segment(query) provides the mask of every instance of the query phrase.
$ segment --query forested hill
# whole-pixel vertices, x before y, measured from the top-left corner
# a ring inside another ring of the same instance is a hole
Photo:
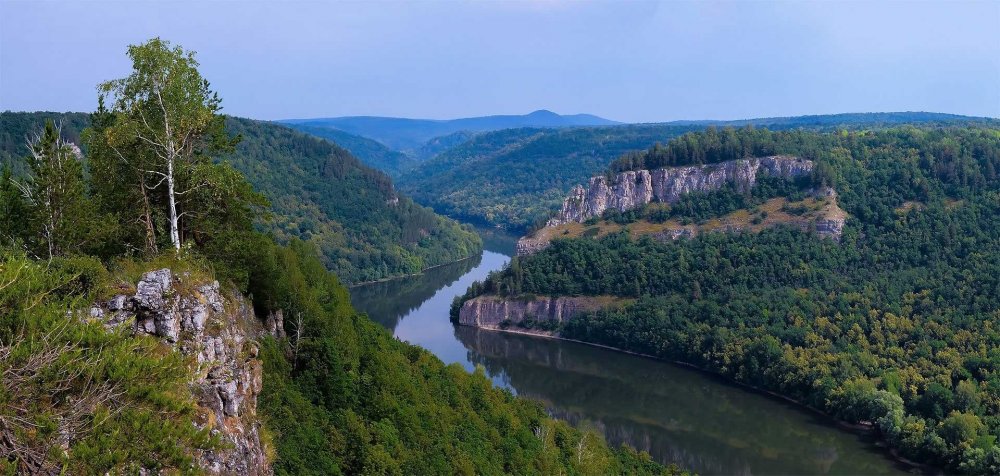
[[[904,123],[938,126],[969,124],[1000,125],[1000,120],[946,114],[895,112],[751,119],[739,121],[680,121],[668,123],[561,129],[525,129],[503,130],[479,134],[466,142],[445,150],[432,159],[423,162],[397,180],[398,186],[420,203],[431,206],[440,213],[466,220],[518,230],[522,230],[556,210],[571,187],[605,171],[608,164],[627,152],[648,149],[658,143],[665,143],[686,132],[700,131],[710,126],[748,126],[778,130],[801,129],[823,131],[838,129],[879,129]]]
[[[382,171],[394,178],[418,164],[417,159],[401,152],[393,150],[375,140],[345,132],[337,129],[292,123],[288,123],[287,126],[305,133],[328,140],[347,150],[354,156],[368,166]]]
[[[617,124],[615,122],[588,114],[568,115],[561,115],[545,110],[538,110],[526,115],[501,115],[443,120],[436,120],[367,116],[360,116],[291,120],[280,121],[284,123],[336,129],[376,140],[396,150],[402,151],[415,150],[431,139],[461,131],[479,132],[522,127],[559,127],[605,125]]]
[[[909,112],[840,113],[836,114],[772,117],[734,120],[689,120],[671,121],[666,124],[685,125],[695,125],[723,127],[727,126],[736,127],[752,125],[756,127],[766,127],[772,129],[797,128],[827,128],[831,127],[842,128],[863,127],[868,128],[921,123],[927,125],[944,125],[962,123],[998,123],[998,119],[992,118],[968,116],[944,113],[926,112]]]
[[[226,125],[228,133],[242,137],[234,153],[226,157],[270,202],[273,215],[259,222],[282,242],[298,238],[316,245],[327,267],[347,283],[376,280],[415,273],[427,268],[467,257],[480,250],[480,240],[474,232],[419,205],[394,190],[391,179],[383,173],[362,164],[347,151],[330,142],[276,124],[238,118],[227,118]],[[5,112],[0,115],[2,122],[0,149],[5,162],[19,164],[27,151],[25,137],[41,129],[47,117],[63,125],[63,134],[67,139],[79,138],[82,128],[89,124],[89,116],[81,113],[19,113]]]
[[[549,249],[514,261],[506,270],[473,287],[465,299],[482,294],[517,300],[538,296],[598,296],[624,304],[582,314],[556,329],[562,336],[690,363],[745,383],[786,395],[844,420],[869,425],[905,457],[966,474],[1000,473],[1000,244],[1000,127],[905,127],[884,130],[824,133],[743,129],[718,132],[696,132],[636,158],[636,167],[715,162],[735,154],[779,151],[798,154],[815,162],[812,179],[837,190],[839,204],[849,216],[840,241],[818,239],[814,230],[780,226],[753,233],[708,233],[689,239],[632,239],[626,230],[600,239],[556,239]],[[722,190],[701,195],[687,207],[713,217],[731,210],[740,197]]]
[[[614,159],[629,151],[641,149],[690,131],[703,129],[700,125],[629,125],[625,126],[555,129],[521,128],[482,133],[459,145],[448,149],[398,178],[398,187],[419,202],[431,206],[440,213],[460,219],[519,231],[529,227],[535,221],[545,219],[551,211],[557,209],[568,190],[603,169]]]
[[[200,75],[194,54],[157,37],[127,49],[134,68],[128,76],[100,84],[100,105],[84,135],[86,163],[49,120],[36,132],[24,158],[26,174],[13,180],[7,169],[0,180],[0,474],[224,474],[255,475],[620,474],[678,476],[682,473],[628,447],[610,448],[595,432],[581,430],[547,416],[542,405],[495,387],[481,369],[470,375],[459,364],[446,365],[428,351],[395,339],[389,331],[353,309],[348,292],[336,275],[325,269],[314,245],[291,236],[283,245],[254,227],[264,204],[260,193],[222,155],[252,173],[280,210],[301,211],[284,202],[300,203],[309,213],[282,219],[302,222],[312,216],[329,226],[351,226],[351,233],[381,233],[365,239],[342,232],[340,248],[357,244],[392,250],[394,233],[413,233],[413,241],[435,243],[451,223],[394,196],[388,177],[360,165],[340,148],[283,127],[219,114],[219,96]],[[23,124],[48,115],[4,114],[4,124]],[[236,149],[233,132],[243,137]]]

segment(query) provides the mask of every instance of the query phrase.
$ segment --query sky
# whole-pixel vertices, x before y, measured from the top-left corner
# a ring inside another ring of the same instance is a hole
[[[590,113],[625,122],[654,122],[685,119],[729,119],[847,112],[924,111],[1000,117],[1000,1],[767,1],[575,2],[554,0],[457,2],[453,1],[368,2],[302,1],[100,1],[0,0],[0,110],[92,111],[96,106],[96,84],[129,74],[126,46],[159,36],[196,52],[202,72],[222,98],[225,113],[260,119],[275,119],[369,115],[441,119],[496,114],[520,114],[543,108],[564,114]]]

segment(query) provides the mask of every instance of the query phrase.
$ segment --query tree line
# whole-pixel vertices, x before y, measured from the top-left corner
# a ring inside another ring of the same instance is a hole
[[[756,233],[713,233],[679,241],[632,240],[625,232],[601,239],[556,240],[547,251],[513,261],[509,268],[474,286],[463,300],[478,294],[613,295],[632,299],[630,304],[582,316],[560,330],[564,336],[691,363],[752,385],[782,393],[848,421],[869,424],[906,457],[968,474],[996,474],[1000,469],[1000,332],[997,327],[1000,307],[1000,131],[989,127],[903,128],[821,134],[800,131],[710,130],[684,137],[642,156],[641,167],[674,161],[721,160],[744,154],[794,153],[815,160],[823,176],[839,193],[839,203],[850,215],[840,243],[813,236],[810,231],[779,227]],[[725,211],[730,193],[722,189],[716,202]]]

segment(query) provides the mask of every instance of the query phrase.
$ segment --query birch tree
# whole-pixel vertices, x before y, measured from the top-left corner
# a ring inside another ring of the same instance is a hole
[[[181,220],[193,211],[181,209],[181,197],[196,190],[200,185],[189,179],[201,153],[212,148],[220,132],[224,135],[219,97],[200,74],[194,54],[157,37],[139,45],[133,45],[128,48],[128,55],[133,64],[133,70],[127,77],[106,82],[99,86],[101,100],[110,99],[111,111],[115,116],[115,124],[105,130],[107,143],[122,160],[133,164],[144,178],[142,185],[151,191],[165,187],[166,212],[171,246],[180,251],[182,243]],[[136,156],[143,156],[142,151],[126,150],[127,146],[138,144],[154,159],[149,162],[136,160]]]

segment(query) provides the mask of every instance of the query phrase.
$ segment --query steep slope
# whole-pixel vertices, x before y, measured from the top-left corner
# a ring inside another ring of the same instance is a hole
[[[513,261],[509,268],[476,285],[451,308],[456,322],[488,327],[514,326],[696,365],[743,383],[785,395],[836,417],[869,428],[907,458],[962,473],[995,474],[1000,465],[1000,366],[998,320],[1000,311],[1000,127],[916,127],[840,133],[743,129],[718,136],[715,130],[689,135],[616,164],[627,175],[658,167],[690,167],[691,162],[718,162],[738,156],[783,153],[799,155],[813,161],[812,179],[838,190],[837,202],[849,216],[839,241],[815,239],[814,231],[793,226],[778,226],[751,233],[707,233],[681,240],[634,238],[624,231],[591,240],[557,236],[546,250]],[[716,191],[684,206],[720,214],[743,204],[742,194]],[[576,305],[585,296],[611,303],[595,311]]]
[[[257,357],[263,328],[246,299],[237,292],[225,297],[218,282],[191,272],[174,273],[169,267],[143,273],[137,284],[118,282],[118,289],[135,288],[134,294],[116,294],[108,300],[99,300],[89,310],[90,318],[100,322],[112,331],[153,336],[167,348],[180,353],[188,362],[192,375],[190,389],[197,405],[195,424],[217,436],[222,443],[219,447],[197,453],[198,465],[209,474],[230,474],[263,475],[273,473],[266,453],[273,450],[262,439],[262,423],[258,413],[257,400],[262,388],[262,361]]]
[[[732,160],[715,164],[668,167],[651,170],[624,171],[609,177],[603,175],[590,178],[588,187],[576,186],[564,201],[561,210],[546,222],[546,226],[520,239],[517,244],[517,255],[531,254],[547,247],[553,239],[589,236],[600,237],[627,229],[634,238],[647,235],[660,239],[673,239],[716,231],[757,231],[779,225],[815,230],[818,236],[839,239],[847,216],[838,206],[836,190],[814,182],[812,161],[790,156],[770,156],[758,158]],[[714,202],[716,210],[708,210]]]
[[[333,144],[275,124],[232,118],[226,122],[229,132],[243,136],[236,153],[226,159],[247,176],[254,187],[268,197],[275,214],[268,226],[281,242],[296,237],[314,243],[319,249],[328,268],[347,282],[369,281],[416,273],[426,268],[462,259],[479,251],[481,243],[474,231],[437,215],[395,191],[391,180],[383,173],[365,166],[343,149]]]
[[[287,126],[305,133],[328,140],[347,150],[367,166],[383,171],[391,177],[396,178],[401,174],[417,165],[418,160],[400,152],[392,150],[377,141],[345,132],[337,129],[290,123]]]
[[[271,203],[272,216],[260,219],[261,224],[283,242],[295,237],[317,244],[326,265],[348,283],[376,280],[417,273],[427,268],[471,256],[480,249],[480,241],[474,232],[438,215],[396,192],[388,176],[362,164],[345,150],[330,142],[295,131],[281,125],[238,118],[228,118],[227,127],[230,134],[242,136],[236,152],[227,158]],[[20,167],[27,152],[24,137],[41,129],[47,117],[63,124],[63,135],[78,142],[83,127],[89,126],[89,116],[81,113],[22,113],[0,112],[0,148],[4,159]]]
[[[401,151],[415,150],[430,139],[462,131],[478,132],[521,127],[559,127],[605,125],[617,124],[615,122],[588,114],[570,115],[561,115],[545,110],[540,110],[524,115],[501,115],[443,120],[433,120],[367,116],[287,120],[282,122],[292,124],[339,129],[346,132],[377,140],[393,149]]]

